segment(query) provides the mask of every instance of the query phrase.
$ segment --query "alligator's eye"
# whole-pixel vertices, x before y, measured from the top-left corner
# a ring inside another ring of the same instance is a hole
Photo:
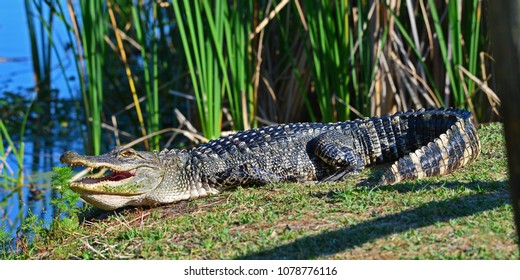
[[[137,153],[134,149],[129,148],[124,150],[119,153],[119,156],[127,158],[135,157]]]

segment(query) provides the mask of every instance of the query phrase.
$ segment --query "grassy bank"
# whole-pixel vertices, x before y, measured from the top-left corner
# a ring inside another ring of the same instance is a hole
[[[449,176],[390,186],[369,187],[357,184],[363,179],[375,180],[381,172],[381,168],[373,168],[346,183],[308,185],[294,184],[283,184],[257,188],[240,189],[214,197],[153,208],[134,208],[113,212],[102,212],[91,209],[84,213],[87,219],[66,219],[54,223],[50,230],[38,230],[32,242],[18,240],[18,252],[5,256],[9,258],[30,259],[133,259],[137,258],[156,259],[256,259],[260,258],[281,259],[519,259],[507,184],[507,169],[501,125],[491,124],[480,129],[483,151],[478,160],[466,168]]]

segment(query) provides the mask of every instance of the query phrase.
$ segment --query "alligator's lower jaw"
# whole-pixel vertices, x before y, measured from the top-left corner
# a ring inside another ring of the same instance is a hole
[[[126,171],[114,171],[106,176],[99,178],[86,177],[72,182],[70,184],[71,189],[80,193],[94,193],[111,195],[128,196],[138,195],[143,193],[140,187],[135,180],[136,169]]]
[[[101,182],[94,185],[90,185],[78,183],[70,183],[70,188],[75,191],[81,194],[84,193],[90,193],[111,195],[124,196],[133,196],[143,194],[144,192],[140,190],[138,186],[129,182],[129,184],[104,184],[107,182]]]
[[[136,203],[136,202],[140,201],[142,196],[136,195],[138,196],[125,196],[119,195],[98,193],[84,192],[79,192],[82,199],[86,202],[97,208],[105,210],[112,210],[133,204],[132,202]]]

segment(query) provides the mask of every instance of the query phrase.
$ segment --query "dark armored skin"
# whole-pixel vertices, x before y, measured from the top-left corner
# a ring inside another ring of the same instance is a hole
[[[241,132],[211,141],[190,151],[166,150],[159,152],[139,152],[132,149],[117,148],[107,154],[95,157],[79,155],[69,151],[61,157],[62,162],[72,165],[83,165],[94,168],[104,167],[114,170],[112,174],[100,179],[88,178],[73,182],[71,186],[88,202],[103,209],[113,209],[127,205],[150,205],[171,202],[214,194],[226,189],[241,185],[262,185],[280,182],[320,182],[341,180],[347,176],[358,173],[366,166],[386,162],[393,162],[381,178],[380,184],[390,184],[406,180],[447,174],[475,159],[480,152],[480,142],[468,111],[460,109],[445,109],[441,108],[400,113],[331,124],[303,123],[270,126]]]

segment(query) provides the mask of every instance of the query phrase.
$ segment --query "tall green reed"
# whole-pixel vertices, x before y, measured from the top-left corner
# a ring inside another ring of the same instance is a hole
[[[79,82],[87,131],[86,149],[88,153],[99,154],[101,151],[102,120],[101,122],[103,99],[103,85],[104,81],[103,69],[105,66],[105,46],[104,37],[107,31],[106,20],[106,14],[104,4],[100,1],[93,1],[81,0],[77,6],[73,1],[69,0],[66,3],[67,15],[62,1],[44,1],[50,11],[61,20],[61,22],[65,27],[65,34],[71,45],[70,50],[75,57],[74,62]],[[48,35],[55,50],[55,56],[59,62],[60,69],[65,72],[64,64],[62,59],[63,51],[59,51],[54,43],[54,32],[51,25],[47,24],[44,18],[40,18],[40,21],[46,25]],[[73,95],[71,87],[67,79],[66,84],[71,95]]]
[[[229,6],[223,4],[222,17],[217,19],[224,22],[224,28],[226,51],[226,58],[229,71],[230,87],[228,94],[230,109],[235,124],[234,129],[241,130],[256,126],[256,107],[257,103],[252,82],[254,61],[251,51],[252,47],[252,41],[248,38],[252,30],[252,25],[254,14],[254,7],[252,1],[235,1]],[[226,69],[221,70],[226,71]]]
[[[327,122],[350,119],[351,108],[357,108],[357,114],[367,115],[371,114],[372,95],[378,63],[379,56],[385,44],[388,34],[388,25],[376,29],[371,25],[372,19],[370,18],[372,5],[370,1],[357,1],[353,4],[349,1],[332,2],[328,1],[304,1],[310,46],[311,62],[310,67],[313,74],[314,87],[323,121]]]
[[[375,29],[371,24],[370,11],[373,7],[374,1],[368,1],[356,0],[354,4],[353,1],[347,1],[348,17],[345,21],[352,21],[351,28],[347,31],[350,38],[349,42],[350,60],[351,64],[347,66],[352,68],[351,74],[353,81],[353,92],[355,96],[354,106],[364,116],[370,115],[371,106],[370,89],[373,82],[374,75],[373,64],[377,62],[374,49],[377,41]]]
[[[459,106],[461,102],[461,88],[457,78],[456,80],[454,66],[461,64],[462,57],[460,39],[456,36],[460,36],[460,20],[458,10],[458,1],[448,1],[448,14],[450,35],[451,42],[448,42],[443,30],[441,22],[439,18],[435,2],[430,0],[428,2],[438,40],[442,58],[450,81],[451,94],[453,95],[455,106]],[[451,60],[448,51],[451,51]],[[451,50],[447,49],[451,47]]]
[[[87,128],[89,140],[89,152],[96,154],[100,154],[101,150],[101,137],[102,132],[101,128],[102,122],[101,118],[104,92],[103,83],[104,78],[103,71],[105,64],[104,58],[105,52],[105,46],[104,37],[107,31],[106,16],[105,6],[102,1],[96,1],[80,0],[81,11],[80,12],[82,29],[77,28],[73,29],[78,33],[75,38],[81,38],[81,42],[76,42],[81,45],[83,57],[77,58],[84,61],[86,68],[86,76],[87,86],[83,96],[85,112],[87,121]],[[74,8],[70,3],[68,8]],[[78,22],[76,18],[73,22]]]
[[[202,23],[201,8],[201,3],[198,1],[182,1],[182,11],[178,1],[173,1],[173,7],[177,21],[177,25],[181,38],[196,100],[197,108],[203,134],[207,138],[215,138],[219,135],[221,122],[222,98],[222,87],[226,84],[222,79],[223,75],[219,75],[218,59],[215,53],[215,49],[221,50],[223,46],[214,46],[208,35],[208,31]]]
[[[135,25],[137,40],[140,44],[141,56],[143,60],[144,82],[144,86],[146,97],[146,110],[148,114],[147,123],[149,134],[159,130],[160,119],[159,108],[158,60],[158,39],[155,31],[159,26],[157,16],[157,2],[153,0],[152,7],[152,12],[147,12],[142,2],[137,3],[137,5],[132,5],[132,18]],[[151,140],[153,149],[159,149],[160,136],[154,136]],[[151,18],[145,17],[151,14]],[[148,34],[151,39],[146,38]],[[150,48],[150,53],[147,52]]]
[[[252,62],[249,51],[250,43],[249,39],[253,6],[251,2],[242,3],[235,2],[232,6],[226,1],[208,1],[173,1],[173,7],[177,21],[178,32],[181,36],[184,51],[196,99],[199,116],[203,133],[208,138],[219,137],[221,128],[223,100],[226,96],[233,121],[233,129],[241,130],[255,124],[255,103],[253,94],[252,77]]]
[[[426,4],[422,2],[415,4],[420,6],[420,10],[416,7],[412,1],[407,1],[406,4],[411,11],[417,11],[417,14],[410,14],[410,18],[419,18],[423,21],[414,21],[415,29],[421,29],[429,38],[429,42],[422,41],[411,32],[410,26],[403,17],[396,14],[397,9],[392,10],[388,7],[399,31],[396,36],[402,36],[408,47],[412,50],[415,57],[408,57],[409,61],[416,61],[420,70],[424,73],[428,83],[420,87],[428,87],[431,92],[436,93],[431,95],[437,105],[445,105],[466,108],[471,108],[477,90],[475,81],[469,77],[463,77],[461,67],[475,77],[481,74],[478,65],[478,53],[484,51],[484,44],[480,41],[481,35],[481,5],[479,0],[470,0],[464,1],[460,0],[448,1],[446,5],[430,0]],[[443,95],[439,89],[443,89]]]
[[[304,6],[307,11],[306,18],[308,25],[308,31],[310,42],[312,60],[311,69],[312,71],[316,95],[318,99],[319,108],[324,122],[331,122],[339,119],[344,120],[349,118],[350,113],[349,106],[350,102],[349,87],[350,80],[348,63],[349,55],[349,36],[347,7],[344,1],[340,1],[334,5],[331,1],[324,0],[322,1],[304,1]],[[343,102],[338,102],[339,98]]]

